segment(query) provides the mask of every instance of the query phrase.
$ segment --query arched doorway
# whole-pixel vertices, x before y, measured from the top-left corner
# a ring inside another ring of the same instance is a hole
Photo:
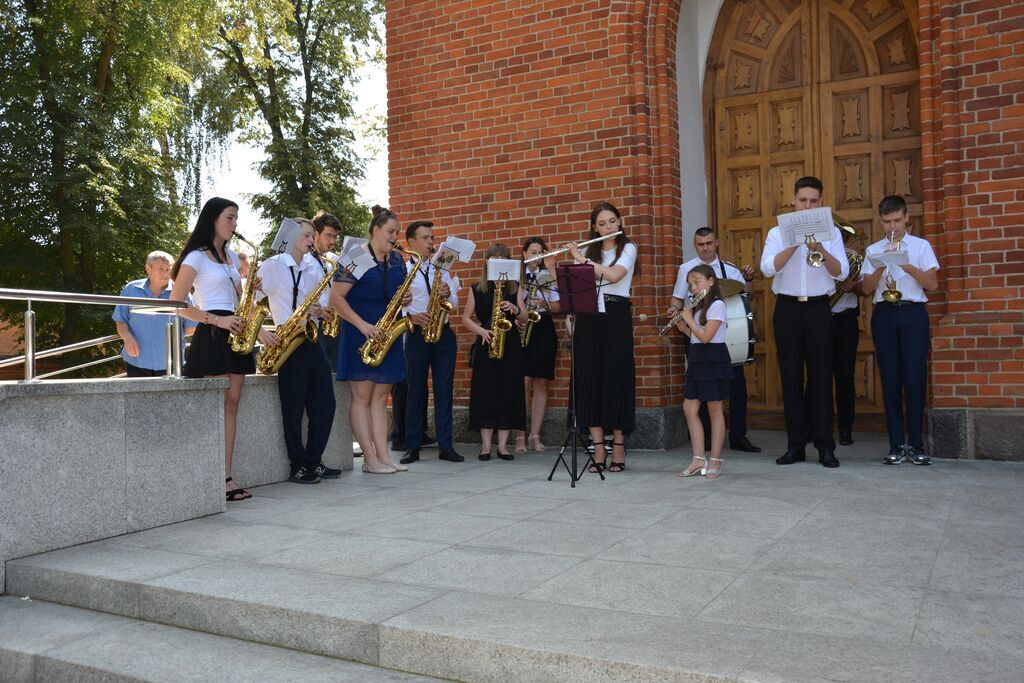
[[[724,257],[739,264],[758,264],[767,232],[775,223],[775,216],[788,210],[794,181],[802,175],[816,175],[825,182],[824,203],[858,226],[865,236],[859,249],[882,237],[873,208],[884,194],[903,194],[914,217],[922,214],[920,110],[916,15],[900,0],[725,0],[717,19],[709,52],[703,92],[708,158],[709,213],[720,234]],[[781,427],[782,401],[774,339],[769,330],[775,301],[768,282],[758,279],[752,303],[756,318],[756,363],[746,366],[752,424],[763,427]],[[857,369],[858,414],[883,412],[870,329],[871,304],[862,299]],[[860,420],[857,428],[876,422]]]

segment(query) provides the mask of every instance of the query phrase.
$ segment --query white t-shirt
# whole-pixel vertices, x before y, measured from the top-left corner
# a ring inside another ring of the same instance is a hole
[[[206,249],[191,251],[182,262],[183,266],[188,266],[197,272],[193,284],[194,290],[193,297],[198,307],[206,311],[216,310],[235,311],[238,301],[236,285],[242,283],[239,268],[240,262],[237,254],[230,249],[226,249],[228,263],[217,263]]]
[[[727,330],[727,308],[725,302],[720,299],[713,302],[710,306],[707,313],[707,322],[709,323],[713,320],[720,320],[721,324],[712,339],[709,343],[725,343]],[[695,335],[691,335],[691,343],[695,343],[699,344],[704,343]],[[699,327],[700,314],[694,314],[695,321]],[[703,329],[704,325],[699,328]]]
[[[616,266],[621,266],[626,269],[626,273],[618,282],[612,283],[601,280],[599,283],[598,310],[605,313],[604,299],[602,295],[607,294],[630,298],[631,294],[631,282],[638,253],[636,245],[631,242],[624,245],[621,255],[616,262],[616,248],[601,251],[601,264],[605,266],[611,266],[614,260]]]
[[[851,292],[845,292],[838,300],[835,305],[831,308],[831,312],[835,314],[855,308],[859,305],[857,293]]]
[[[902,248],[908,252],[910,264],[921,270],[926,272],[933,269],[938,270],[939,264],[930,243],[926,240],[907,233],[902,240]],[[897,289],[903,294],[902,301],[924,302],[928,301],[925,291],[918,281],[910,273],[905,273],[895,281]],[[865,276],[872,274],[876,269],[870,261],[870,256],[884,253],[889,245],[888,239],[882,239],[867,248],[861,272]],[[874,303],[882,302],[882,293],[886,290],[885,281],[886,277],[884,273],[879,279],[873,298]]]
[[[710,266],[714,271],[716,279],[722,279],[722,270],[724,264],[725,279],[735,280],[745,285],[746,281],[741,271],[731,263],[723,262],[717,256],[712,263],[704,263],[698,256],[682,264],[679,268],[672,296],[677,299],[684,300],[689,296],[689,288],[687,284],[687,277],[690,271],[695,267],[702,264]]]

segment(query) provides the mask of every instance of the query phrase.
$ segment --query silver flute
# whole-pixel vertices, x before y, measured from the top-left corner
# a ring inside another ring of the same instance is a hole
[[[569,247],[565,247],[548,252],[542,253],[524,260],[524,263],[528,264],[540,260],[565,253],[569,251]],[[624,231],[619,231],[576,244],[576,248],[580,248],[620,235]]]

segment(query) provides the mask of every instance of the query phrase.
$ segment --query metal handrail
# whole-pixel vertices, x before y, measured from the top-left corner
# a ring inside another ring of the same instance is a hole
[[[105,358],[80,365],[36,376],[36,360],[106,343],[120,337],[115,335],[84,341],[37,353],[35,345],[35,313],[32,309],[32,301],[100,305],[124,305],[132,307],[137,313],[154,314],[165,313],[174,315],[167,327],[167,337],[168,343],[166,377],[181,378],[182,352],[181,338],[182,326],[178,310],[189,307],[187,302],[176,300],[158,300],[142,297],[132,297],[4,288],[0,288],[0,300],[11,300],[24,301],[26,305],[24,332],[25,354],[0,362],[0,368],[25,363],[25,382],[31,382],[109,361],[117,357]]]

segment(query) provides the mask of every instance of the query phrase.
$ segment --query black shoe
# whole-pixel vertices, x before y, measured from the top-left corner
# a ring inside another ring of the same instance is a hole
[[[405,455],[399,460],[400,464],[409,464],[417,461],[420,459],[419,450],[412,450],[406,451]]]
[[[730,449],[736,451],[754,453],[759,453],[762,449],[752,444],[746,436],[743,436],[738,439],[730,441]]]
[[[776,459],[776,463],[779,465],[787,465],[805,461],[806,457],[804,449],[790,449],[782,456]]]
[[[452,448],[441,449],[439,456],[438,455],[439,460],[443,460],[453,462],[464,462],[464,457],[459,454]]]
[[[339,469],[330,468],[319,462],[312,470],[316,475],[322,479],[333,479],[340,478],[342,471]]]
[[[831,468],[837,468],[841,465],[832,450],[825,450],[819,454],[819,461],[824,467]]]
[[[391,446],[391,450],[396,452],[401,451],[405,451],[406,449],[404,440],[399,441],[392,441]]]
[[[510,461],[515,459],[513,454],[509,453],[502,453],[499,449],[496,456],[500,459]]]
[[[481,461],[488,461],[492,458],[491,457],[490,451],[486,452],[480,452],[477,458]]]
[[[303,465],[298,467],[294,472],[289,479],[289,481],[302,484],[311,484],[320,483],[321,479],[312,468]]]
[[[437,444],[437,439],[428,435],[424,434],[422,438],[421,445],[424,446],[429,446]]]
[[[848,430],[839,430],[839,444],[845,446],[853,444],[852,433]]]

